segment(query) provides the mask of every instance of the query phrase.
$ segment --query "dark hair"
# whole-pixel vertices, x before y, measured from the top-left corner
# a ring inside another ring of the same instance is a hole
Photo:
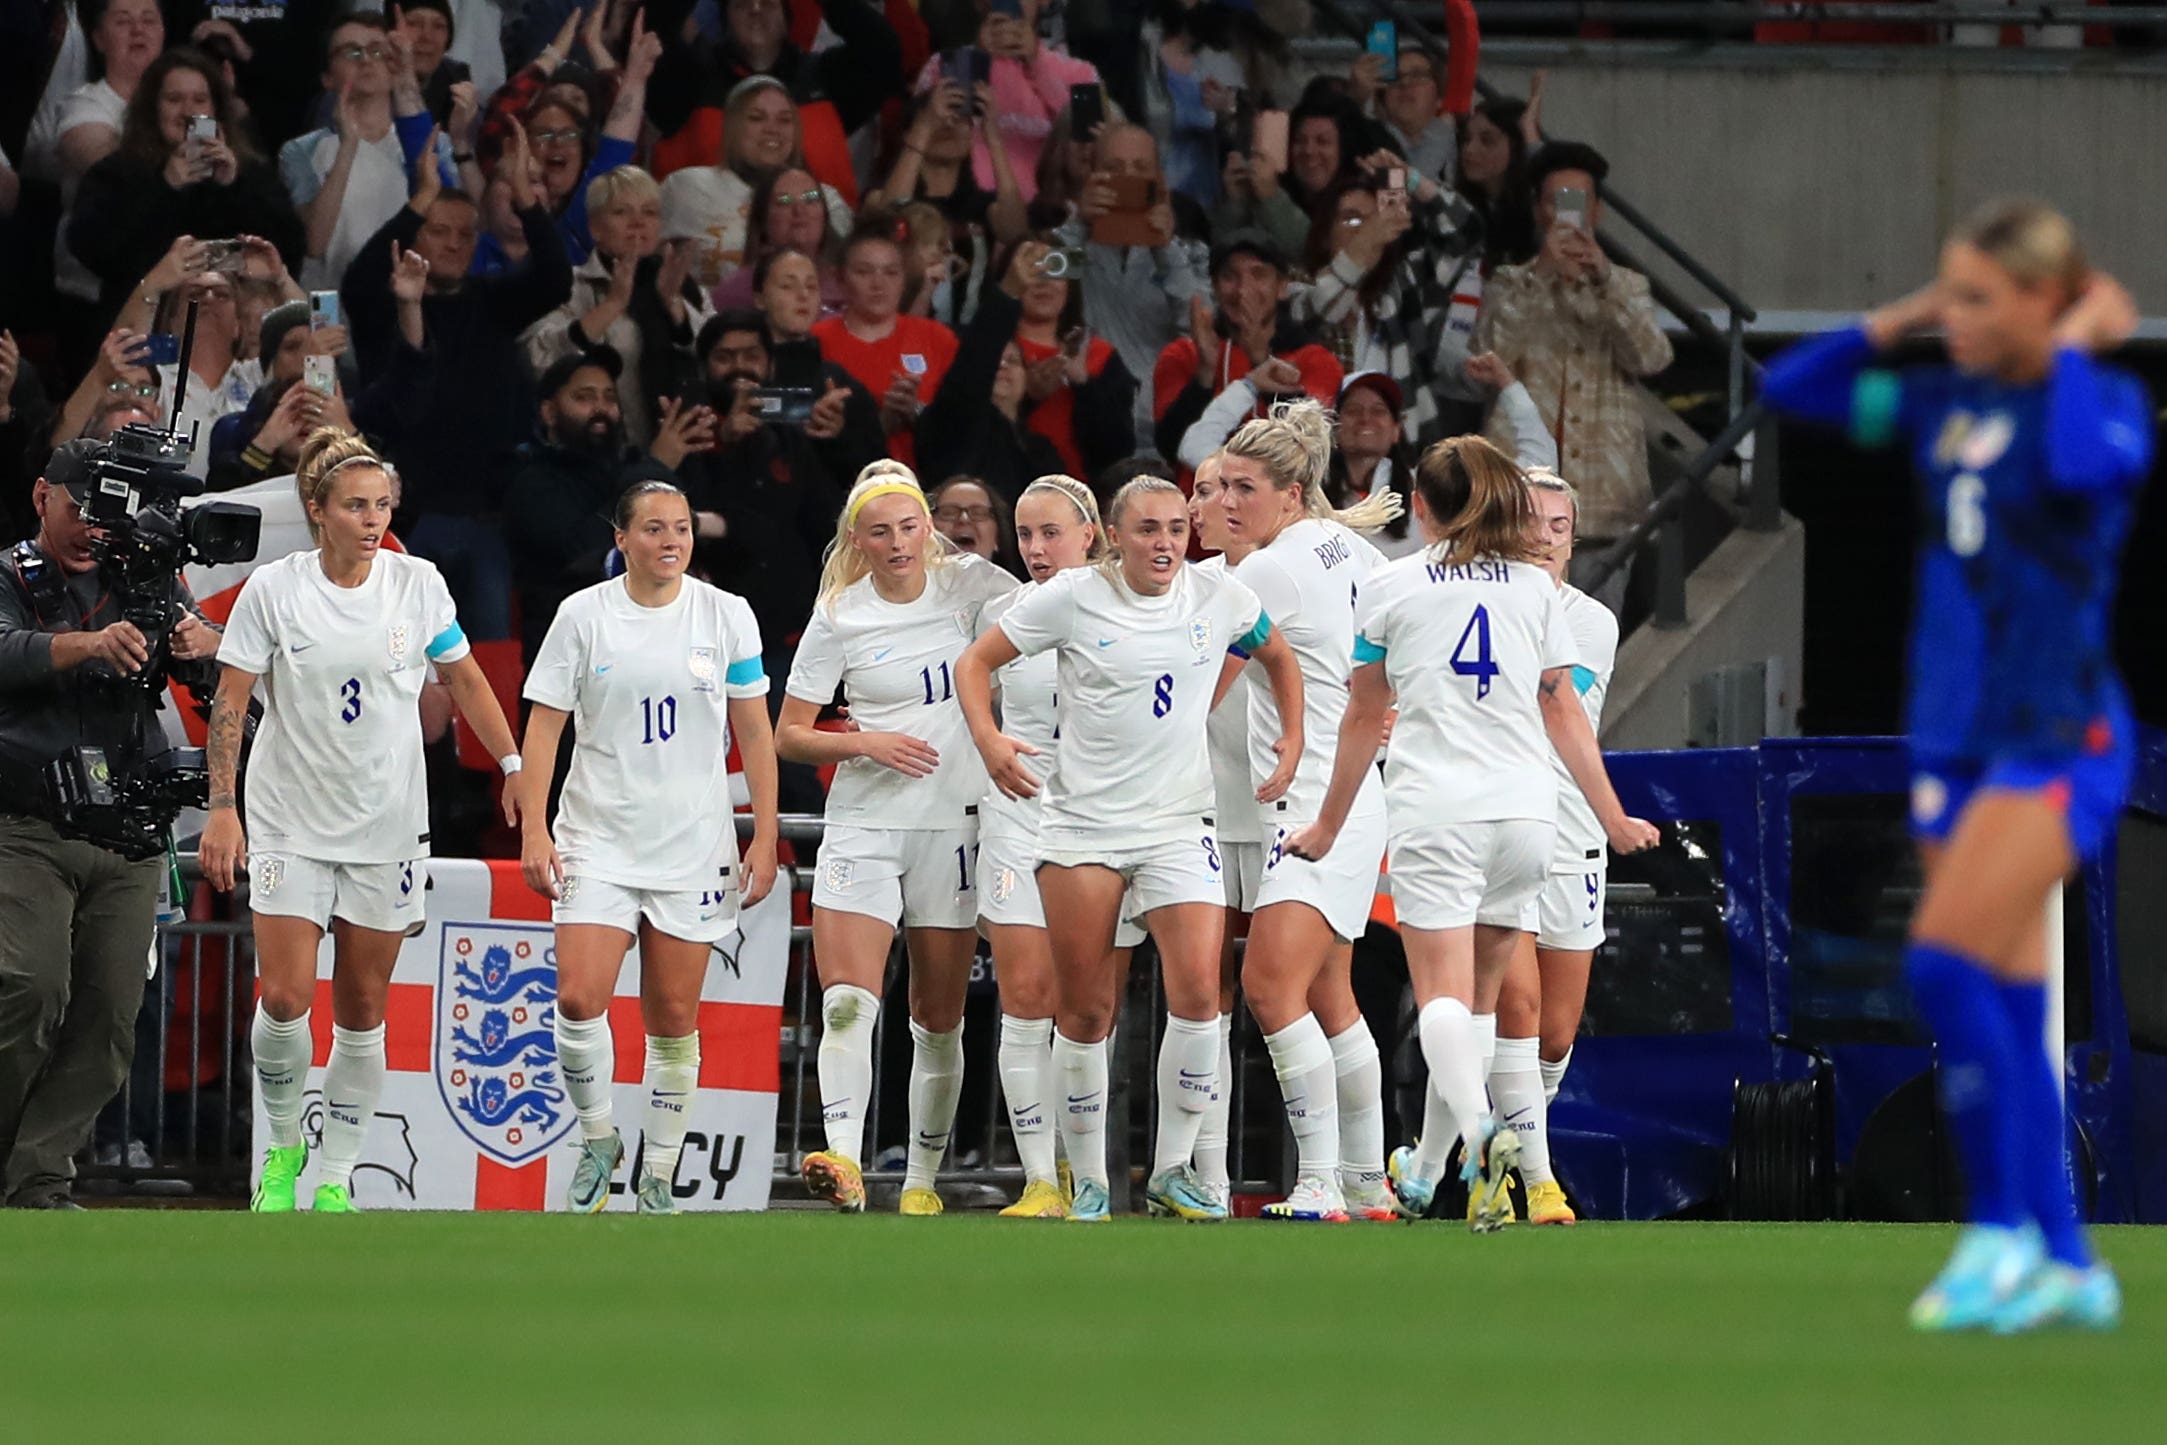
[[[235,107],[232,93],[226,84],[221,66],[198,50],[183,47],[166,50],[148,66],[124,112],[119,150],[140,164],[160,170],[173,152],[161,131],[159,115],[160,96],[165,79],[176,70],[189,70],[204,77],[211,96],[212,113],[218,121],[225,143],[240,163],[253,163],[259,157]]]
[[[627,531],[635,518],[638,504],[642,499],[652,496],[671,496],[685,502],[688,512],[692,509],[689,497],[681,488],[670,482],[658,479],[646,479],[628,486],[619,496],[613,509],[612,518],[614,528],[618,531]]]
[[[1527,524],[1533,512],[1524,475],[1516,463],[1481,436],[1467,435],[1440,440],[1425,451],[1416,469],[1415,485],[1440,536],[1444,559],[1460,564],[1486,554],[1512,560],[1528,560]]]
[[[1320,117],[1331,122],[1337,134],[1340,152],[1338,171],[1333,180],[1334,185],[1351,176],[1359,157],[1377,147],[1364,143],[1374,138],[1370,122],[1343,92],[1322,83],[1326,78],[1320,77],[1318,83],[1314,81],[1288,116],[1288,135],[1290,145],[1304,123]],[[1317,202],[1318,196],[1307,192],[1293,176],[1290,169],[1280,182],[1290,198],[1307,210]]]
[[[724,335],[733,332],[756,333],[764,349],[772,350],[775,344],[764,312],[752,307],[731,307],[720,311],[704,323],[695,341],[695,357],[704,368],[710,354]]]
[[[1303,265],[1314,276],[1331,266],[1334,258],[1338,206],[1345,197],[1353,193],[1380,194],[1377,186],[1365,176],[1344,180],[1318,200],[1312,208],[1310,227],[1304,250]],[[1412,227],[1382,253],[1377,263],[1364,273],[1356,289],[1361,307],[1373,314],[1383,296],[1393,285],[1405,258],[1421,236],[1417,229]]]
[[[1407,537],[1413,524],[1411,497],[1414,486],[1414,474],[1408,463],[1411,447],[1404,435],[1387,453],[1390,469],[1390,487],[1402,500],[1404,510],[1380,529],[1380,534],[1396,541]],[[1349,470],[1345,454],[1337,440],[1335,428],[1335,438],[1328,472],[1324,484],[1325,497],[1335,509],[1342,509],[1360,502],[1369,494],[1370,478],[1353,476]]]
[[[88,43],[112,4],[112,0],[77,0],[75,11],[85,43],[85,55],[88,79],[92,81],[103,80],[106,72],[105,59],[95,46]],[[156,7],[163,25],[164,2],[160,0]]]
[[[900,252],[904,249],[905,239],[901,217],[895,210],[876,208],[861,213],[857,218],[852,231],[843,243],[838,256],[839,263],[846,265],[853,253],[867,244],[878,243],[890,245]]]
[[[773,264],[780,258],[786,256],[798,256],[814,264],[817,272],[820,264],[818,258],[795,247],[779,247],[774,250],[763,252],[753,264],[752,277],[752,289],[756,297],[763,292]]]
[[[337,15],[328,22],[320,33],[318,47],[322,65],[327,71],[331,63],[333,38],[341,28],[356,25],[387,34],[390,26],[386,15],[382,11],[366,10],[356,10],[343,14]]]
[[[1499,130],[1507,139],[1508,159],[1495,199],[1460,171],[1455,189],[1473,205],[1484,221],[1484,259],[1488,265],[1517,264],[1531,259],[1539,249],[1532,204],[1533,186],[1527,175],[1528,148],[1521,127],[1527,104],[1515,98],[1484,102],[1458,124],[1458,145],[1465,146],[1472,119],[1477,115]]]
[[[1083,288],[1077,278],[1056,278],[1066,282],[1067,288],[1063,308],[1055,323],[1057,338],[1084,324],[1084,309]],[[1025,242],[1034,241],[1055,249],[1060,249],[1063,243],[1053,230],[1031,230],[1015,247],[1001,249],[989,271],[989,275],[1005,275],[1017,249]]]
[[[456,21],[450,0],[405,0],[402,11],[408,15],[425,10],[437,13],[444,19],[447,29],[447,45],[455,43],[457,38]]]
[[[770,244],[766,231],[767,217],[774,194],[783,175],[796,171],[813,177],[815,187],[822,190],[825,199],[825,184],[801,161],[793,161],[760,178],[754,186],[747,214],[746,255],[758,258],[751,264],[757,264],[769,254]],[[822,236],[812,257],[818,266],[822,259],[819,252],[834,251],[836,239],[827,207],[822,204]]]
[[[479,211],[483,208],[474,196],[461,187],[441,187],[431,205],[447,201],[465,204]]]
[[[1009,497],[981,477],[967,474],[955,474],[926,490],[928,518],[938,509],[941,497],[957,486],[968,485],[980,488],[990,501],[995,539],[994,564],[1015,576],[1028,578],[1022,563],[1014,526],[1014,503]]]
[[[1531,193],[1539,193],[1545,178],[1559,171],[1574,170],[1587,172],[1599,187],[1609,175],[1609,164],[1599,151],[1587,143],[1575,141],[1546,141],[1528,161],[1528,180]]]

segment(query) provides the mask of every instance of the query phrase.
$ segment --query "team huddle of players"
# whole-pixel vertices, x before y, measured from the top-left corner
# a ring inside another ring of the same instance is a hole
[[[607,1008],[628,947],[640,945],[648,1102],[635,1196],[640,1212],[665,1212],[699,1065],[698,997],[711,948],[775,882],[777,757],[834,768],[811,900],[824,1023],[817,1065],[827,1146],[803,1161],[808,1188],[844,1211],[865,1207],[862,1151],[881,987],[897,928],[911,956],[910,1148],[900,1210],[931,1215],[962,1078],[964,993],[979,938],[989,940],[1002,994],[998,1070],[1027,1183],[1010,1216],[1106,1219],[1108,1048],[1134,943],[1153,937],[1167,1001],[1148,1203],[1156,1214],[1226,1218],[1227,1045],[1236,986],[1263,1033],[1299,1152],[1294,1191],[1268,1217],[1328,1221],[1424,1214],[1457,1140],[1478,1231],[1511,1218],[1506,1175],[1517,1164],[1537,1223],[1573,1219],[1547,1162],[1543,1107],[1562,1076],[1601,925],[1606,851],[1650,847],[1656,832],[1618,806],[1594,737],[1618,633],[1609,612],[1562,582],[1574,525],[1571,488],[1469,436],[1430,449],[1411,494],[1425,549],[1390,563],[1362,537],[1398,514],[1391,492],[1336,512],[1325,499],[1330,414],[1303,400],[1245,425],[1199,470],[1192,493],[1140,476],[1100,509],[1080,482],[1047,476],[1018,499],[1015,526],[1030,583],[946,546],[908,469],[876,462],[852,489],[771,731],[760,635],[744,600],[686,576],[694,534],[685,497],[661,482],[629,490],[615,516],[624,572],[567,600],[525,684],[532,708],[523,753],[477,672],[433,567],[381,547],[391,479],[360,441],[319,433],[297,477],[320,548],[255,573],[236,606],[213,728],[214,814],[201,854],[215,883],[250,867],[264,987],[253,1040],[270,1139],[253,1207],[291,1210],[309,1151],[299,1130],[318,942],[333,931],[338,955],[316,1210],[351,1210],[350,1176],[383,1074],[382,996],[400,940],[420,925],[427,825],[381,778],[422,776],[415,699],[432,663],[506,770],[506,815],[523,826],[526,880],[554,900],[560,1075],[581,1122],[569,1207],[599,1211],[622,1159]],[[1432,1081],[1418,1144],[1385,1155],[1378,1048],[1349,987],[1349,963],[1387,868]],[[249,848],[233,805],[239,713],[261,679],[267,707],[249,768]],[[751,795],[754,834],[740,857],[724,760],[735,741]],[[546,796],[566,723],[575,739],[553,830]],[[840,695],[848,727],[819,724]],[[1214,557],[1190,563],[1191,531]]]

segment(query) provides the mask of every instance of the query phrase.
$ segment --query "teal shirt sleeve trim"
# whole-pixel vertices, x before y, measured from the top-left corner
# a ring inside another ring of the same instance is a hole
[[[725,674],[725,685],[741,686],[765,680],[763,659],[756,656],[741,659],[730,664]]]
[[[1851,412],[1850,435],[1855,444],[1868,448],[1884,447],[1896,440],[1902,397],[1902,383],[1894,372],[1871,370],[1859,374],[1854,383]]]
[[[1575,665],[1571,670],[1571,680],[1577,692],[1583,696],[1592,690],[1598,680],[1597,674],[1584,666]]]
[[[459,623],[456,620],[427,645],[425,651],[432,660],[439,660],[465,643],[466,637]]]
[[[1385,648],[1358,634],[1354,641],[1353,659],[1356,665],[1365,665],[1385,660],[1387,653]]]
[[[1268,641],[1271,635],[1271,621],[1267,613],[1260,610],[1255,624],[1250,630],[1235,642],[1234,646],[1247,654],[1255,651]]]

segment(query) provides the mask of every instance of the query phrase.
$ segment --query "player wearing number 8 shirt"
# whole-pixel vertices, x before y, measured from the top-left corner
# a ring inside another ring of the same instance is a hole
[[[964,656],[958,671],[958,695],[994,785],[1016,798],[1044,795],[1039,837],[1039,887],[1053,930],[1057,1001],[1054,1059],[1064,1087],[1061,1132],[1077,1182],[1072,1219],[1102,1221],[1111,1207],[1104,1136],[1108,1075],[1106,1042],[1116,1010],[1115,925],[1124,905],[1149,928],[1160,954],[1170,1017],[1158,1060],[1159,1130],[1146,1194],[1154,1211],[1200,1220],[1225,1218],[1226,1206],[1203,1187],[1192,1165],[1197,1136],[1218,1081],[1218,972],[1225,898],[1211,816],[1213,787],[1206,746],[1206,717],[1241,663],[1230,646],[1254,656],[1266,670],[1279,708],[1279,768],[1258,792],[1267,801],[1283,794],[1301,757],[1300,669],[1250,589],[1228,575],[1209,576],[1187,565],[1188,505],[1173,483],[1142,476],[1122,487],[1108,511],[1115,556],[1099,566],[1062,572],[1016,603]],[[1058,752],[1043,780],[1027,764],[1035,749],[1001,733],[991,711],[991,676],[1020,656],[1058,652]]]
[[[810,1193],[847,1211],[863,1210],[863,1124],[873,1083],[872,1048],[886,963],[897,926],[906,930],[911,966],[910,1138],[901,1213],[940,1214],[935,1175],[948,1141],[963,1074],[962,1022],[970,965],[976,947],[978,807],[988,783],[956,700],[955,661],[981,629],[981,607],[1018,587],[1017,580],[978,557],[953,552],[932,526],[926,499],[906,467],[884,460],[868,466],[846,500],[824,567],[818,603],[799,644],[777,726],[778,750],[792,761],[836,766],[812,896],[814,948],[823,989],[818,1068],[827,1148],[808,1155],[801,1166]],[[850,707],[852,732],[819,731],[814,722],[840,688]]]
[[[1523,914],[1549,874],[1557,803],[1546,734],[1595,808],[1615,849],[1632,853],[1655,842],[1654,828],[1622,813],[1591,730],[1569,681],[1576,655],[1553,581],[1528,559],[1539,554],[1530,491],[1517,467],[1480,438],[1461,437],[1433,446],[1416,471],[1416,514],[1431,545],[1372,574],[1358,601],[1353,684],[1330,788],[1318,821],[1285,844],[1297,856],[1322,857],[1332,848],[1367,773],[1391,693],[1400,708],[1386,763],[1390,879],[1419,1012],[1418,1026],[1432,1085],[1459,1124],[1476,1232],[1494,1230],[1508,1218],[1507,1175],[1518,1141],[1490,1116],[1471,1005],[1491,1000],[1518,943]],[[1393,1181],[1409,1214],[1425,1213],[1435,1181],[1402,1174]]]
[[[740,904],[757,904],[772,888],[777,867],[776,767],[757,624],[745,599],[685,576],[694,543],[692,511],[684,494],[668,482],[646,481],[625,490],[613,518],[626,572],[567,597],[552,621],[524,686],[532,706],[526,738],[528,792],[522,864],[528,884],[553,900],[558,994],[554,1033],[565,1086],[581,1123],[581,1141],[566,1204],[575,1213],[604,1209],[625,1148],[613,1121],[615,1062],[609,1012],[627,949],[639,943],[647,1103],[634,1195],[640,1214],[673,1214],[676,1170],[700,1069],[699,1000],[713,946],[736,929]],[[752,841],[740,865],[727,763],[733,737],[740,751],[755,818]],[[566,721],[574,723],[575,744],[553,837],[545,817],[549,783]]]
[[[2134,770],[2134,722],[2110,647],[2117,565],[2152,458],[2152,409],[2141,383],[2092,359],[2129,337],[2137,308],[2113,278],[2089,271],[2068,220],[2036,202],[1990,204],[1950,237],[1936,283],[1842,331],[1801,344],[1770,365],[1763,394],[1775,408],[1847,428],[1860,444],[1905,443],[1922,478],[1924,520],[1906,716],[1914,767],[1912,815],[1928,874],[1907,953],[1906,978],[1938,1042],[1944,1105],[1964,1157],[1972,1227],[1911,1312],[1917,1328],[2021,1330],[2054,1323],[2107,1328],[2120,1318],[2119,1286],[2094,1257],[2076,1217],[2064,1155],[2058,1060],[2045,1056],[2045,910],[2050,893],[2111,836]],[[1946,337],[1950,366],[1884,370],[1874,358],[1908,335],[1937,325]]]
[[[322,937],[334,935],[332,1046],[323,1079],[324,1118],[315,1212],[352,1212],[351,1177],[385,1077],[384,1015],[390,976],[403,940],[422,928],[430,833],[418,701],[432,664],[442,671],[458,706],[509,775],[519,764],[512,733],[458,623],[448,589],[431,563],[381,548],[393,509],[390,468],[360,439],[326,428],[310,436],[295,475],[311,535],[320,545],[261,566],[242,584],[219,652],[224,671],[209,725],[210,817],[198,852],[209,880],[224,890],[248,867],[260,993],[251,1039],[259,1094],[271,1136],[250,1208],[262,1212],[290,1212],[308,1153],[300,1125],[314,1041],[310,1023]],[[265,709],[247,771],[249,838],[244,838],[234,789],[244,719],[260,680]],[[516,798],[506,788],[506,817],[516,819]]]

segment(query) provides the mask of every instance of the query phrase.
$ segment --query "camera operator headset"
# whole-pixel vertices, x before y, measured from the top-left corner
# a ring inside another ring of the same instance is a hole
[[[7,553],[0,571],[0,1190],[11,1207],[71,1208],[72,1158],[128,1073],[165,859],[143,849],[143,837],[90,840],[68,818],[52,780],[77,759],[96,757],[87,779],[99,789],[164,745],[156,714],[164,690],[140,675],[162,669],[209,696],[220,635],[198,615],[177,575],[168,601],[178,620],[168,637],[153,639],[124,619],[93,548],[99,534],[83,514],[106,444],[76,440],[54,452],[33,492],[39,532]]]

